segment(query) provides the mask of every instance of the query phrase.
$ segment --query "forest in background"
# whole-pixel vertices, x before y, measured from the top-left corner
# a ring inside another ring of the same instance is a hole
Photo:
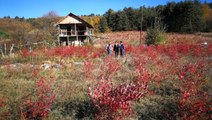
[[[159,22],[165,27],[167,32],[191,33],[198,32],[208,32],[212,30],[212,15],[211,2],[210,4],[206,3],[202,4],[199,1],[195,0],[193,1],[184,1],[176,3],[177,2],[170,2],[165,5],[159,5],[155,7],[150,7],[140,6],[142,7],[136,9],[129,7],[130,8],[125,8],[121,11],[116,12],[111,9],[110,9],[105,13],[101,19],[99,29],[102,33],[108,30],[117,31],[118,31],[141,30],[141,21],[143,21],[142,24],[142,30],[146,31],[149,28],[154,27],[155,23]]]
[[[150,7],[142,6],[139,8],[133,8],[129,7],[122,10],[116,11],[109,9],[105,14],[101,15],[89,14],[91,15],[82,15],[81,17],[89,23],[94,26],[95,33],[101,33],[113,31],[122,31],[141,30],[141,20],[142,22],[142,30],[145,31],[150,28],[154,27],[155,23],[160,23],[164,27],[167,32],[189,33],[202,32],[212,32],[212,3],[201,3],[197,0],[192,1],[184,1],[176,3],[177,2],[170,2],[165,5],[159,5],[155,7]],[[63,18],[59,16],[56,12],[52,11],[38,18],[28,18],[20,17],[10,18],[10,16],[5,16],[4,18],[0,18],[0,43],[4,43],[8,41],[14,43],[21,43],[28,44],[42,41],[46,41],[53,44],[57,38],[57,30],[54,26],[57,22]]]

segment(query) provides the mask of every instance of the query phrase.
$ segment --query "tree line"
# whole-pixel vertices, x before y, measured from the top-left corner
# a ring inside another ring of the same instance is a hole
[[[203,3],[203,5],[200,1],[196,0],[189,0],[187,1],[182,1],[177,3],[175,2],[169,2],[165,5],[159,5],[155,7],[148,7],[142,6],[139,8],[135,8],[137,9],[130,7],[122,9],[124,10],[116,11],[110,9],[101,17],[99,27],[99,31],[101,32],[112,31],[118,31],[139,30],[146,30],[149,28],[154,27],[155,23],[159,22],[165,27],[167,32],[177,32],[190,33],[202,31],[207,32],[212,31],[212,12],[211,3]],[[141,20],[142,22],[142,27],[141,24]]]

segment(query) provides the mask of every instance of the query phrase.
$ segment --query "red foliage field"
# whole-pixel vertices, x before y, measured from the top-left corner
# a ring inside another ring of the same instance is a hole
[[[32,73],[26,78],[34,80],[34,86],[31,88],[33,92],[28,97],[19,99],[24,104],[17,104],[18,108],[9,108],[5,110],[4,108],[13,105],[13,102],[7,102],[9,97],[0,97],[0,113],[0,117],[5,118],[12,118],[17,117],[27,119],[44,119],[53,116],[51,111],[60,111],[56,114],[65,117],[61,113],[69,110],[75,105],[68,105],[63,107],[68,102],[72,103],[80,99],[88,101],[90,106],[87,104],[82,108],[72,108],[76,113],[75,119],[82,118],[88,113],[82,113],[82,110],[94,109],[97,111],[89,112],[92,119],[112,120],[133,118],[136,119],[173,119],[194,120],[203,119],[208,120],[212,118],[211,113],[212,108],[211,103],[211,81],[212,49],[211,38],[198,35],[192,35],[168,34],[166,44],[161,44],[157,46],[150,46],[134,44],[134,41],[139,41],[139,31],[108,33],[103,36],[105,39],[96,40],[93,44],[98,44],[102,47],[98,48],[90,46],[73,47],[73,46],[49,48],[31,51],[24,49],[21,51],[18,60],[23,62],[22,64],[30,63],[31,64],[42,64],[43,61],[48,60],[62,66],[55,69],[51,66],[49,71],[43,68],[33,68]],[[111,56],[107,56],[104,46],[108,41],[113,41],[115,40],[123,40],[125,47],[125,54],[124,58]],[[8,79],[13,77],[15,70],[12,65],[7,65],[7,73],[5,73]],[[45,77],[57,79],[57,83],[53,80],[47,81],[45,78],[39,79],[41,72]],[[72,93],[60,95],[59,91],[63,91],[67,89]],[[69,89],[65,86],[73,83],[78,83],[77,86],[72,86]],[[62,88],[58,87],[63,81],[65,85]],[[142,39],[143,41],[146,33],[142,32]],[[48,75],[51,70],[55,76]],[[73,93],[76,93],[77,98],[73,97]],[[12,112],[17,111],[16,117]],[[83,97],[78,94],[84,93]],[[75,62],[81,62],[76,65]],[[207,42],[206,45],[201,43]],[[82,105],[84,102],[78,104]]]

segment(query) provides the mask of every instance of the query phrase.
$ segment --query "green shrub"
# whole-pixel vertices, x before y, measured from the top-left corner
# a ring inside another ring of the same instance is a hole
[[[6,32],[0,31],[0,40],[3,39],[8,38],[8,34]]]
[[[157,28],[151,28],[147,30],[147,34],[145,42],[148,46],[151,45],[156,45],[160,44],[165,43],[166,38],[165,34],[164,30],[165,32],[165,30]]]

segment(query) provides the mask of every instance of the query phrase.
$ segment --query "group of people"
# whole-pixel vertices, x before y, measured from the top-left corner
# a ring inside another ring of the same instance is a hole
[[[115,45],[111,44],[111,42],[109,42],[106,46],[106,50],[108,55],[111,56],[113,55],[113,51],[115,53],[115,57],[118,57],[120,53],[121,58],[122,57],[124,57],[124,46],[122,41],[121,40],[119,44],[117,41],[113,44]]]

